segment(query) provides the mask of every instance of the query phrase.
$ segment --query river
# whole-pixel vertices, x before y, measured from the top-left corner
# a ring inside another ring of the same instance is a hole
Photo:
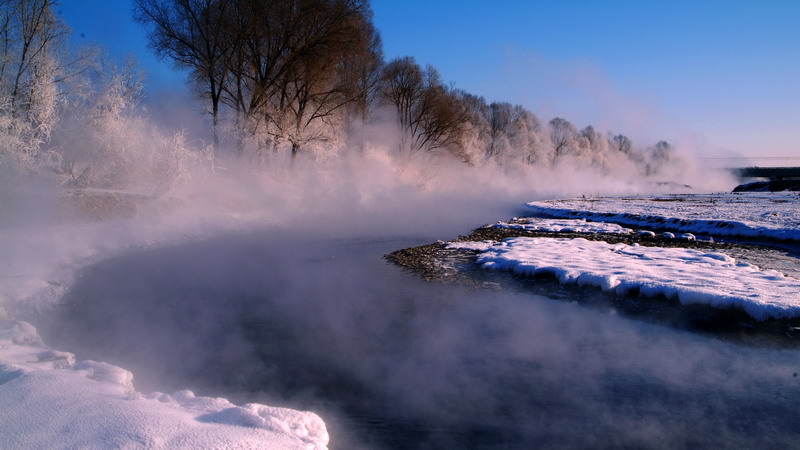
[[[315,411],[325,420],[331,435],[330,448],[477,448],[728,447],[745,448],[794,447],[800,440],[796,410],[800,400],[800,351],[748,346],[615,313],[614,309],[588,307],[569,298],[578,291],[561,291],[558,285],[547,281],[551,295],[506,288],[501,280],[492,288],[426,282],[382,259],[385,253],[437,239],[432,235],[347,236],[309,237],[309,233],[265,230],[150,250],[129,252],[87,268],[57,308],[32,319],[49,345],[76,353],[78,358],[108,361],[133,371],[138,391],[192,389],[198,395],[227,397],[237,402],[256,402]]]

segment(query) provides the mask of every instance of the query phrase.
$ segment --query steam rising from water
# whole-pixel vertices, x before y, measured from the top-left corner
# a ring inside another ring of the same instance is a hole
[[[386,263],[381,256],[394,250],[457,236],[485,223],[520,215],[522,202],[556,196],[649,192],[659,187],[567,167],[519,173],[487,166],[477,168],[432,161],[400,167],[384,151],[368,149],[337,161],[274,161],[276,168],[261,172],[231,163],[172,192],[158,202],[143,204],[137,220],[99,225],[113,239],[115,229],[142,228],[138,233],[121,232],[110,253],[90,258],[97,263],[82,270],[56,308],[34,319],[48,344],[77,354],[78,358],[107,361],[132,370],[139,391],[191,389],[202,395],[222,395],[238,402],[261,402],[317,411],[330,427],[333,448],[437,448],[561,446],[698,445],[751,439],[774,429],[789,441],[797,436],[786,419],[797,400],[797,354],[747,349],[636,322],[533,295],[431,284]],[[74,248],[99,246],[92,236],[77,229],[64,237]],[[188,231],[162,238],[177,223]],[[730,424],[748,422],[748,431]]]
[[[199,242],[125,254],[86,269],[58,309],[41,321],[46,342],[55,342],[85,358],[103,359],[133,370],[138,390],[194,389],[201,395],[225,395],[237,401],[256,401],[317,411],[328,424],[333,448],[502,448],[619,446],[755,446],[767,439],[777,445],[798,442],[793,412],[800,397],[800,358],[796,352],[746,348],[529,294],[472,289],[424,282],[381,260],[385,252],[427,242],[460,229],[449,223],[428,234],[426,225],[437,222],[433,213],[384,232],[366,233],[360,217],[351,217],[330,228],[327,221],[296,222],[293,230],[274,228],[218,236]]]
[[[339,145],[334,156],[321,150],[292,162],[272,154],[265,169],[246,161],[210,160],[191,137],[203,136],[204,126],[193,120],[181,124],[187,134],[158,131],[185,114],[159,111],[171,120],[148,120],[136,106],[109,108],[125,98],[112,96],[107,104],[99,96],[66,116],[46,146],[77,166],[71,177],[48,173],[34,184],[0,166],[0,234],[4,283],[0,298],[0,316],[26,310],[51,347],[130,368],[139,391],[191,389],[199,394],[313,410],[327,420],[334,448],[582,447],[754,445],[767,434],[792,445],[798,441],[793,412],[798,400],[797,353],[742,348],[532,295],[427,283],[383,261],[382,255],[396,249],[451,238],[486,223],[519,215],[522,202],[560,196],[643,193],[690,184],[697,190],[731,189],[732,181],[685,165],[664,172],[668,187],[641,183],[641,169],[617,153],[601,170],[580,169],[568,156],[554,168],[482,161],[480,167],[430,157],[399,165],[395,124],[373,124],[351,138],[360,143],[358,151]],[[78,182],[84,172],[95,178],[84,185],[149,194],[176,186],[159,201],[140,202],[137,219],[86,226],[59,223],[63,189],[57,183]],[[69,289],[62,299],[46,295],[30,302],[29,291],[48,283],[45,294]],[[41,316],[32,313],[47,301],[59,304]],[[87,261],[93,262],[72,280],[69,275]],[[15,291],[22,276],[31,283]],[[96,110],[113,112],[96,118]]]

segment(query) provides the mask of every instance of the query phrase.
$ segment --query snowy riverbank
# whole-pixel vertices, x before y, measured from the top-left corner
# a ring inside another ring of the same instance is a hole
[[[682,248],[662,248],[591,241],[583,239],[531,238],[509,238],[501,242],[459,242],[450,244],[450,248],[481,251],[476,262],[486,269],[508,270],[525,275],[551,274],[562,283],[596,287],[622,296],[637,292],[646,297],[662,296],[679,300],[683,304],[704,304],[721,308],[740,308],[757,320],[800,317],[800,281],[786,276],[774,270],[762,270],[750,264],[738,262],[734,259],[721,253]]]
[[[453,242],[410,249],[392,254],[390,260],[416,271],[427,279],[457,278],[453,273],[438,278],[431,262],[439,259],[442,270],[452,266],[452,251],[467,250],[475,253],[477,265],[486,269],[505,270],[528,276],[550,275],[565,284],[596,288],[620,296],[660,297],[686,305],[702,305],[725,310],[741,310],[758,322],[773,319],[792,320],[800,318],[800,265],[796,243],[800,233],[800,195],[785,194],[720,194],[554,200],[527,203],[535,217],[519,217],[485,226]],[[747,240],[747,245],[736,243],[735,238]]]
[[[527,204],[531,211],[531,215],[560,218],[583,219],[596,222],[608,222],[627,226],[646,227],[656,230],[667,230],[710,235],[721,237],[730,237],[800,241],[800,195],[793,193],[757,193],[678,195],[651,197],[634,197],[580,198],[532,202]]]
[[[222,398],[197,397],[189,390],[179,391],[169,395],[157,392],[146,394],[135,392],[132,374],[128,371],[104,362],[77,361],[72,353],[51,350],[42,342],[33,326],[25,322],[0,322],[0,402],[3,406],[0,416],[0,448],[210,448],[323,449],[329,441],[325,425],[316,414],[256,404],[237,406]]]
[[[241,232],[253,225],[267,222],[264,217],[206,216],[167,216],[145,220],[128,220],[5,228],[0,235],[0,251],[4,256],[0,264],[0,401],[0,448],[130,448],[220,448],[323,449],[329,442],[325,424],[316,414],[252,403],[238,406],[222,398],[199,397],[187,389],[170,394],[136,392],[134,375],[125,369],[103,362],[76,359],[75,355],[58,348],[57,343],[43,342],[33,325],[16,319],[51,307],[66,293],[82,268],[123,252],[200,239],[211,234],[223,232]]]
[[[764,269],[714,250],[714,238],[743,238],[787,243],[791,248],[800,238],[800,195],[792,194],[742,194],[678,195],[663,197],[573,199],[529,203],[533,214],[560,219],[520,218],[491,225],[488,229],[513,230],[549,237],[516,237],[498,241],[448,243],[447,248],[478,251],[477,263],[487,269],[507,270],[526,275],[550,274],[565,284],[594,287],[620,295],[662,296],[686,304],[701,304],[723,309],[741,309],[757,320],[799,318],[800,314],[800,280],[777,270]],[[683,241],[678,247],[690,247],[697,238],[693,233],[703,234],[702,249],[658,247]],[[648,238],[645,247],[636,242],[620,243],[618,235]],[[637,227],[638,231],[622,227],[618,224]],[[575,236],[593,236],[591,241]],[[596,241],[604,238],[615,243]],[[562,238],[566,232],[572,238]],[[789,253],[797,255],[796,248]]]

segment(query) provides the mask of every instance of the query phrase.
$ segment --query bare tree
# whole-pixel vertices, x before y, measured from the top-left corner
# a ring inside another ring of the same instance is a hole
[[[343,107],[364,97],[352,75],[374,60],[380,60],[380,42],[371,23],[371,12],[365,0],[289,0],[266,2],[255,0],[239,0],[236,4],[229,26],[236,42],[230,65],[230,76],[224,89],[224,101],[235,110],[240,127],[259,140],[259,152],[284,140],[290,142],[293,156],[297,155],[302,145],[310,141],[328,139],[334,130],[336,121],[344,114]]]
[[[152,46],[159,55],[170,58],[179,66],[189,69],[202,94],[210,100],[216,130],[221,105],[228,105],[235,113],[237,126],[258,141],[258,154],[281,141],[290,141],[294,157],[305,142],[328,139],[333,132],[334,122],[344,116],[343,107],[352,103],[361,103],[363,113],[381,60],[379,39],[371,21],[371,13],[367,0],[136,0],[135,17],[148,27]]]
[[[380,94],[383,101],[393,106],[396,110],[398,123],[402,133],[401,138],[401,148],[407,147],[406,130],[413,134],[415,130],[416,111],[423,98],[423,92],[426,88],[424,75],[422,70],[412,57],[404,57],[389,62],[384,68],[382,73]]]
[[[345,125],[349,134],[355,126],[364,126],[369,119],[370,112],[375,105],[378,93],[381,72],[384,63],[381,38],[377,30],[371,22],[364,22],[364,31],[358,34],[358,39],[354,47],[355,51],[347,53],[339,62],[340,66],[337,71],[342,83],[348,91],[348,97],[352,99],[346,106],[345,113]]]
[[[161,57],[169,58],[179,67],[188,69],[192,80],[200,95],[209,100],[212,118],[215,148],[219,143],[219,117],[223,88],[229,71],[228,64],[231,57],[233,42],[228,34],[229,29],[227,25],[228,17],[232,9],[232,0],[135,0],[134,18],[147,27],[151,48]]]
[[[464,105],[458,100],[457,95],[442,84],[438,72],[430,65],[423,71],[412,57],[402,57],[390,62],[384,67],[381,86],[381,96],[384,102],[394,107],[401,133],[400,151],[408,156],[420,150],[432,151],[444,148],[448,148],[458,154],[463,154],[463,149],[459,148],[461,133],[468,118]]]
[[[360,1],[324,1],[320,2],[309,2],[305,9],[299,11],[298,28],[300,32],[291,63],[283,72],[284,76],[278,80],[279,94],[276,109],[283,120],[276,122],[281,133],[292,145],[292,157],[296,156],[302,145],[310,141],[327,139],[335,127],[346,115],[345,106],[350,105],[356,108],[361,104],[364,109],[372,88],[370,78],[378,63],[380,41],[376,39],[376,31],[371,24],[367,4]]]

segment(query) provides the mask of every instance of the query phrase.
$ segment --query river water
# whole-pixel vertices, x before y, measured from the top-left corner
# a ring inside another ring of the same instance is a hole
[[[683,447],[790,448],[800,443],[800,424],[796,413],[800,398],[800,351],[746,346],[705,335],[626,317],[608,309],[588,307],[569,298],[577,291],[562,291],[552,283],[552,296],[505,288],[500,281],[495,289],[427,282],[384,261],[384,253],[430,242],[433,236],[393,236],[309,238],[307,233],[266,230],[247,234],[221,236],[201,242],[125,254],[87,268],[58,307],[34,320],[50,346],[75,352],[79,358],[108,361],[131,370],[138,391],[192,389],[197,394],[315,411],[327,422],[333,448],[522,448]]]

